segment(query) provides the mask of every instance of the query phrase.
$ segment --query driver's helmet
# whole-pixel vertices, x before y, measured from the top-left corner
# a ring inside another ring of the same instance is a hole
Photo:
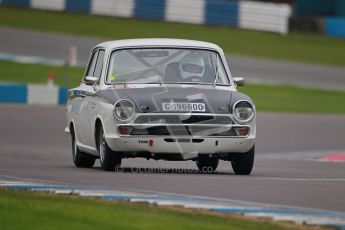
[[[202,78],[203,75],[205,70],[205,66],[204,61],[201,55],[190,53],[189,53],[182,57],[180,63],[179,62],[179,67],[182,79],[186,79],[190,77],[201,78]]]

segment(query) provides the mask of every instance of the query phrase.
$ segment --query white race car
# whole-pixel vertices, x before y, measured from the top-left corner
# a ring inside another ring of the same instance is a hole
[[[255,118],[255,107],[251,98],[235,90],[238,85],[243,85],[243,78],[232,78],[222,50],[217,45],[205,42],[179,39],[135,39],[111,41],[99,44],[92,50],[89,62],[80,86],[69,90],[67,106],[67,123],[66,132],[69,132],[72,140],[72,152],[74,164],[78,167],[92,167],[98,157],[103,169],[108,171],[120,167],[122,158],[144,157],[148,159],[181,160],[194,160],[201,171],[211,172],[217,169],[219,160],[230,161],[235,174],[247,175],[251,173],[254,160],[256,127]]]

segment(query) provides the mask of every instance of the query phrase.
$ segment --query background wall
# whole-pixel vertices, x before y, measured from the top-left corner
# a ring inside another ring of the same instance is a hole
[[[199,24],[205,24],[236,27],[248,29],[267,31],[283,34],[288,33],[288,22],[292,12],[290,4],[271,3],[250,1],[212,0],[49,0],[3,0],[1,4],[13,6],[28,7],[36,9],[41,9],[95,14],[119,17],[130,17],[179,22]]]
[[[296,0],[295,7],[295,11],[298,16],[345,16],[345,1],[343,0]]]
[[[295,5],[295,17],[302,17],[302,21],[306,22],[306,20],[310,22],[310,24],[314,24],[317,30],[324,32],[327,35],[341,37],[345,37],[345,0],[296,0]],[[324,19],[323,20],[323,24],[320,23],[320,18]],[[301,24],[304,22],[300,22]]]
[[[332,36],[345,37],[345,0],[266,0],[248,1],[244,0],[240,1],[236,0],[48,0],[2,0],[2,4],[6,5],[49,10],[74,12],[119,17],[129,17],[176,22],[199,24],[206,24],[220,26],[235,27],[252,30],[257,30],[273,32],[281,34],[287,34],[289,29],[298,31],[309,32],[317,32]],[[292,15],[292,9],[294,6],[294,15]]]

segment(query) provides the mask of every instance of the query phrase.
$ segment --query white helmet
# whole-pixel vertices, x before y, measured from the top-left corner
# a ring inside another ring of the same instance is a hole
[[[179,62],[179,67],[182,79],[186,79],[190,77],[202,78],[203,75],[205,70],[205,66],[203,58],[199,55],[194,53],[189,53],[182,57],[180,63]]]

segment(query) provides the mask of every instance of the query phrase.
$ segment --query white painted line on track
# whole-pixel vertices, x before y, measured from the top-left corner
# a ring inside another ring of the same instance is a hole
[[[54,193],[60,195],[66,195],[74,193],[73,192],[73,190],[55,190]]]
[[[192,203],[187,203],[183,205],[185,206],[183,207],[187,208],[204,209],[224,209],[229,207],[222,205],[208,204]],[[234,208],[239,208],[239,206],[234,206]]]
[[[219,202],[222,204],[229,203],[241,205],[241,207],[245,207],[243,206],[250,207],[256,206],[265,207],[281,208],[292,209],[297,209],[302,210],[309,209],[306,207],[296,206],[292,205],[274,204],[266,203],[262,203],[250,201],[237,200],[224,198],[216,197],[210,197],[194,195],[183,194],[168,192],[157,191],[140,189],[128,189],[128,191],[145,193],[152,194],[152,193],[160,195],[166,195],[185,196],[189,196],[198,199],[211,199],[215,201]],[[318,208],[313,210],[320,211],[330,211],[328,210],[322,209]]]
[[[345,153],[345,149],[329,149],[331,150],[313,151],[294,151],[286,152],[266,153],[260,154],[256,156],[257,159],[276,160],[301,161],[306,161],[324,163],[331,163],[333,162],[319,160],[321,159],[320,158],[337,153]]]
[[[291,209],[297,209],[301,210],[309,208],[299,206],[289,205],[262,203],[250,201],[235,200],[231,199],[216,197],[211,197],[184,194],[168,192],[140,189],[126,188],[122,188],[121,190],[123,194],[135,194],[139,193],[144,194],[151,194],[173,196],[187,196],[192,197],[196,199],[211,200],[219,202],[221,204],[231,203],[233,205],[239,205],[242,207],[246,206],[247,207],[259,206],[262,207],[273,207]],[[82,188],[91,187],[88,185],[83,184],[79,184],[66,183],[58,181],[50,180],[43,180],[26,178],[13,176],[1,175],[0,173],[0,177],[6,177],[18,180],[23,182],[17,182],[20,183],[27,183],[25,184],[34,183],[43,183],[56,184],[68,186],[78,186]],[[257,180],[257,179],[268,180],[277,180],[298,181],[315,180],[315,179],[299,178],[286,178],[264,177],[247,177],[246,175],[246,180],[252,179]],[[109,195],[115,192],[111,190],[106,190],[102,189],[102,195]],[[105,186],[98,186],[91,190],[94,192],[101,188]],[[332,179],[335,180],[340,180],[342,183],[345,179],[340,179]],[[76,194],[77,190],[78,189],[74,189],[72,193]],[[329,210],[317,209],[313,209],[316,210],[323,211],[327,211]],[[91,191],[85,189],[82,191],[84,192]],[[328,180],[330,179],[316,179],[317,180]]]
[[[4,174],[0,174],[0,179],[5,177],[6,178],[10,178],[11,180],[15,179],[17,181],[22,181],[19,183],[51,183],[59,185],[67,185],[72,186],[76,184],[72,183],[64,182],[53,180],[48,180],[33,178],[27,177],[21,177],[8,175]]]
[[[323,181],[340,182],[345,182],[345,178],[284,178],[276,177],[278,178],[272,177],[259,177],[254,179],[263,180],[270,180],[293,181]]]

